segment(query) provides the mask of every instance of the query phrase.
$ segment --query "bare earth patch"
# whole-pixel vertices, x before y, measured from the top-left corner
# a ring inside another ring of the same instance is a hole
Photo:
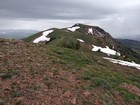
[[[139,96],[140,96],[140,89],[138,87],[131,85],[133,84],[122,83],[120,86],[123,88],[127,89],[129,92],[136,94]]]

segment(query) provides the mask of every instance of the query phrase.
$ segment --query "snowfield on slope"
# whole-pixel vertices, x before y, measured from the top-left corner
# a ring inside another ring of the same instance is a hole
[[[89,34],[93,34],[93,32],[92,28],[89,28],[88,31]]]
[[[49,41],[51,39],[46,36],[54,31],[52,30],[47,30],[49,31],[45,31],[41,34],[43,35],[39,37],[34,40],[33,43],[38,43],[42,41]]]
[[[83,43],[84,42],[86,42],[81,39],[76,39],[79,41]]]
[[[115,59],[111,58],[103,57],[103,58],[108,60],[113,63],[120,64],[126,66],[134,67],[140,70],[140,64],[137,64],[133,62],[131,62],[120,60]]]
[[[74,32],[75,30],[81,28],[78,26],[75,27],[67,28],[67,30]]]
[[[100,50],[102,52],[107,54],[108,55],[115,55],[119,56],[122,55],[118,52],[112,49],[110,49],[107,45],[106,48],[103,48],[99,46],[92,45],[93,47],[92,51],[95,51],[96,52]]]

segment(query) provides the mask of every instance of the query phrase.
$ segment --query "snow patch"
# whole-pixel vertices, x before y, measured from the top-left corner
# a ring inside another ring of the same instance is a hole
[[[67,28],[67,30],[74,32],[76,30],[80,28],[81,27],[77,26],[75,27]]]
[[[140,64],[137,64],[133,62],[131,62],[120,60],[115,59],[111,58],[103,57],[103,58],[108,60],[113,63],[120,64],[126,66],[134,67],[140,70]]]
[[[93,34],[93,29],[91,28],[89,28],[88,31],[89,34]]]
[[[79,41],[83,43],[84,42],[86,42],[81,39],[76,39]]]
[[[43,35],[39,37],[34,40],[33,43],[39,43],[41,41],[49,41],[51,39],[46,36],[54,31],[52,30],[47,30],[49,31],[45,31],[41,34]]]
[[[100,50],[100,51],[109,55],[115,55],[119,56],[122,55],[118,52],[109,48],[107,45],[106,48],[103,48],[99,46],[92,45],[93,47],[92,51],[95,51],[96,52]]]

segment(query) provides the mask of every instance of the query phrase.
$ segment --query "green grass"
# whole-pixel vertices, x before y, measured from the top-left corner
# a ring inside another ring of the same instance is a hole
[[[92,63],[92,62],[94,59],[95,58],[89,59],[89,56],[92,54],[87,54],[83,52],[71,49],[63,48],[58,48],[54,50],[53,53],[50,53],[58,57],[61,61],[59,62],[63,61],[62,62],[66,64],[70,63],[71,64],[75,67],[76,66],[83,66],[87,64]]]
[[[1,73],[0,76],[2,79],[3,80],[7,79],[11,79],[12,77],[12,75],[8,73]]]
[[[127,67],[124,67],[124,69],[118,71],[117,68],[113,67],[113,64],[110,68],[110,66],[108,66],[108,61],[104,61],[102,58],[95,54],[89,52],[71,49],[66,48],[56,47],[56,49],[54,48],[50,48],[52,49],[50,54],[60,59],[60,61],[56,63],[64,62],[62,63],[65,64],[64,70],[71,70],[69,71],[77,70],[81,70],[82,68],[82,72],[83,72],[80,78],[81,79],[84,81],[90,81],[90,84],[82,87],[83,89],[88,90],[93,90],[97,88],[99,88],[105,91],[105,94],[107,90],[108,91],[113,95],[115,91],[119,92],[122,96],[123,99],[127,102],[134,103],[135,101],[137,102],[140,98],[135,94],[130,93],[128,92],[124,89],[120,87],[120,84],[125,83],[131,84],[140,88],[139,72],[138,74],[137,74],[131,71],[131,72],[127,70]],[[116,105],[115,101],[111,102],[107,101],[109,102],[105,102],[105,105]],[[85,102],[83,102],[86,104],[89,104]],[[98,62],[99,61],[101,62]]]
[[[77,38],[82,39],[87,43],[91,43],[92,41],[92,37],[84,34],[77,31],[73,32],[68,32],[64,30],[60,29],[55,29],[57,30],[53,30],[55,31],[51,33],[47,36],[50,37],[52,39],[63,38],[61,37],[66,37],[70,38],[70,37],[75,39],[79,39]]]
[[[85,81],[91,81],[91,84],[88,86],[82,88],[86,88],[90,89],[93,88],[93,89],[97,87],[101,88],[104,90],[110,90],[110,92],[113,92],[114,90],[119,91],[120,87],[119,85],[123,83],[129,83],[134,85],[138,87],[140,87],[139,74],[132,73],[127,71],[128,70],[124,68],[124,70],[118,71],[115,68],[111,69],[111,68],[106,65],[108,65],[107,62],[103,62],[103,59],[92,53],[88,52],[78,51],[73,49],[63,48],[57,47],[56,49],[54,48],[50,48],[52,49],[50,53],[49,54],[54,56],[58,59],[60,59],[58,63],[66,64],[65,65],[64,69],[72,71],[73,70],[80,70],[82,67],[83,73],[81,79]],[[97,62],[100,61],[102,62]],[[90,65],[89,67],[87,66]]]
[[[20,75],[19,72],[19,70],[14,69],[10,69],[8,70],[0,71],[0,78],[4,80],[9,79],[10,79],[14,76],[12,75]]]
[[[42,35],[42,31],[38,33],[30,36],[26,38],[22,39],[23,41],[27,42],[31,42],[35,39],[41,36]]]

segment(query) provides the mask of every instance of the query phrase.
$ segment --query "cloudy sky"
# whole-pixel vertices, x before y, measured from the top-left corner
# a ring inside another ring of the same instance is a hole
[[[140,37],[140,0],[0,0],[0,29],[27,29],[42,30],[53,27],[58,27],[58,28],[71,26],[76,23],[82,23],[91,25],[95,25],[99,26],[109,33],[114,37],[131,37],[136,35]]]

